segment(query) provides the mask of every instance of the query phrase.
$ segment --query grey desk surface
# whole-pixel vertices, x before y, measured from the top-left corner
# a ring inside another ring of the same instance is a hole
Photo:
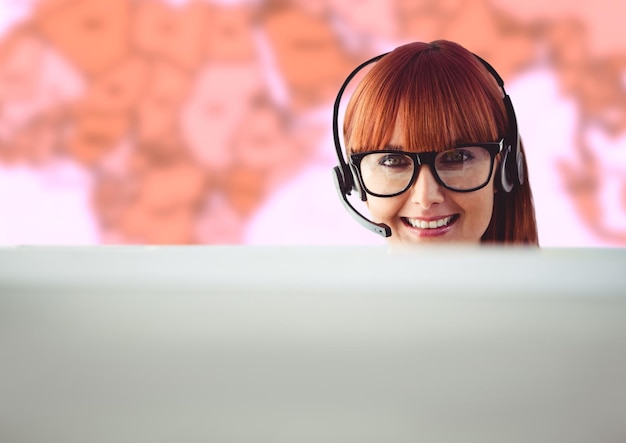
[[[186,292],[196,290],[208,290],[212,293],[247,293],[340,292],[365,293],[398,292],[411,294],[446,293],[481,295],[541,294],[621,295],[626,285],[626,249],[561,248],[555,249],[445,247],[391,250],[383,246],[298,247],[280,246],[210,246],[204,247],[30,247],[0,248],[0,293],[40,289],[65,291],[80,288],[88,292],[110,290],[123,291],[132,288],[136,290]]]
[[[222,247],[193,247],[9,248],[0,250],[0,441],[5,442],[335,442],[530,442],[626,442],[626,250],[613,249],[440,248],[393,252],[381,247]]]

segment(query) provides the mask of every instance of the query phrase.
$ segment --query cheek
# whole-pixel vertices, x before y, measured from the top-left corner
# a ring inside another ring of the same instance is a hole
[[[482,208],[483,220],[485,231],[492,218],[493,213],[494,201],[494,194],[491,192],[485,196],[485,198],[483,201]]]
[[[476,232],[480,236],[482,236],[486,230],[491,220],[493,212],[494,196],[493,190],[490,186],[482,190],[478,191],[478,193],[474,195],[468,195],[469,198],[463,203],[459,202],[460,206],[464,208],[467,220],[470,226],[467,227]]]
[[[398,213],[403,204],[403,200],[399,197],[383,198],[368,196],[366,203],[365,201],[368,210],[375,221],[380,222],[387,220],[391,218]]]

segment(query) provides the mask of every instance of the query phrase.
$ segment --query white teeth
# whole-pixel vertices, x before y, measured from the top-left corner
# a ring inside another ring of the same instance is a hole
[[[436,220],[428,221],[406,218],[407,222],[412,226],[416,228],[425,229],[431,229],[441,227],[448,224],[452,219],[452,215],[444,218]]]

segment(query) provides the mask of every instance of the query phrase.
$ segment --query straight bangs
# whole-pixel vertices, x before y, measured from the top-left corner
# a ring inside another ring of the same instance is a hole
[[[473,54],[457,44],[444,41],[437,41],[430,43],[411,43],[398,48],[381,59],[363,79],[349,103],[344,124],[344,132],[347,150],[352,153],[384,149],[393,136],[396,123],[402,124],[404,133],[402,149],[409,152],[442,151],[460,143],[485,142],[497,141],[507,135],[507,121],[501,90],[492,76]]]

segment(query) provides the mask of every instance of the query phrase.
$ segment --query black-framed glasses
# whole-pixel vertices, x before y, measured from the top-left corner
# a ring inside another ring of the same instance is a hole
[[[360,182],[368,194],[379,197],[393,197],[404,192],[412,186],[416,179],[421,165],[429,165],[434,177],[444,188],[458,192],[470,192],[478,190],[487,185],[491,178],[495,156],[503,150],[504,140],[497,142],[460,144],[451,149],[440,152],[407,152],[395,150],[381,150],[358,153],[350,155],[351,162],[357,170]]]

